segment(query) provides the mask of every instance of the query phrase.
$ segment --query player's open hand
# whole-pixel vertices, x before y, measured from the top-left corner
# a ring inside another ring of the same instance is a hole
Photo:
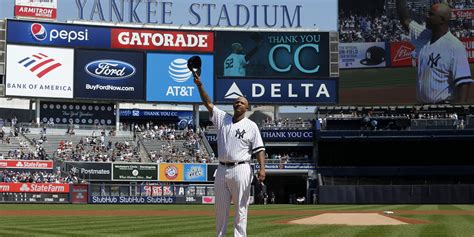
[[[262,183],[265,179],[266,176],[265,171],[264,169],[260,169],[258,172],[258,181]]]

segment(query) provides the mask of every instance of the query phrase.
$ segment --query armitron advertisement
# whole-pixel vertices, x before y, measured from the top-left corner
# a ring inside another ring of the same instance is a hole
[[[84,50],[76,50],[75,66],[74,97],[79,98],[115,100],[121,101],[128,100],[144,100],[144,57],[142,53],[130,52],[108,51]]]
[[[7,54],[6,65],[6,84],[5,82],[6,95],[11,96],[37,97],[56,98],[73,98],[73,73],[74,65],[73,63],[74,53],[73,49],[50,48],[29,46],[7,45],[7,52],[13,52]]]
[[[57,0],[15,0],[15,5],[14,14],[16,17],[35,18],[55,20],[57,15]]]
[[[147,70],[146,101],[173,102],[196,102],[200,103],[201,99],[197,88],[194,83],[192,74],[187,65],[187,60],[195,54],[178,54],[156,53],[147,53]],[[198,54],[202,61],[201,76],[201,80],[205,86],[206,90],[212,101],[214,97],[213,94],[213,67],[214,63],[212,55]]]
[[[217,31],[216,36],[216,55],[216,75],[220,77],[239,77],[266,78],[270,77],[289,78],[295,79],[300,78],[329,77],[329,33],[325,32],[245,32],[226,31],[228,32]]]

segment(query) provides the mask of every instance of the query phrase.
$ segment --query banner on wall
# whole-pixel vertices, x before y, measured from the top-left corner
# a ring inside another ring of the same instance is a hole
[[[94,125],[114,125],[116,120],[114,113],[114,104],[103,104],[81,103],[58,102],[48,101],[40,101],[40,114],[41,122],[46,123],[49,121],[55,124],[71,124]]]
[[[216,75],[220,77],[248,77],[261,78],[270,77],[289,78],[296,79],[300,77],[329,77],[329,32],[278,32],[216,31],[216,52]]]
[[[362,68],[387,67],[387,56],[386,47],[384,42],[373,42],[369,43],[339,43],[339,66],[341,69],[354,68]]]
[[[147,80],[146,85],[146,101],[167,102],[188,102],[201,103],[201,99],[197,88],[194,83],[192,74],[187,67],[187,60],[196,54],[179,54],[157,53],[147,53],[147,71],[146,76]],[[206,87],[206,90],[212,101],[214,97],[213,94],[214,63],[213,59],[213,55],[209,55],[199,54],[202,61],[201,76],[201,80]]]
[[[37,18],[53,20],[57,19],[56,18],[57,12],[57,0],[15,0],[14,17]]]
[[[452,20],[459,19],[464,19],[468,20],[470,19],[474,19],[474,9],[453,9],[451,12],[451,18]]]
[[[70,24],[50,23],[30,21],[8,20],[7,23],[7,35],[6,39],[8,43],[43,45],[55,46],[74,47],[110,48],[110,28],[85,25]]]
[[[184,164],[184,181],[206,181],[207,179],[207,165],[205,164]]]
[[[159,164],[159,171],[160,169],[159,176],[159,181],[166,181],[170,182],[183,181],[184,179],[184,165],[182,164]]]
[[[15,193],[69,193],[69,184],[44,183],[2,183],[4,182],[0,183],[0,192]]]
[[[272,79],[260,80],[256,78],[237,79],[223,78],[218,78],[215,83],[216,91],[216,101],[219,103],[231,103],[240,96],[244,96],[254,103],[271,104],[275,104],[298,103],[302,104],[323,103],[337,103],[337,78],[325,79],[296,79],[292,80],[286,79]]]
[[[390,43],[390,64],[392,67],[411,66],[415,65],[415,60],[412,54],[415,49],[415,45],[414,47],[410,42],[404,41],[402,42],[394,42]]]
[[[198,31],[181,31],[163,30],[141,29],[113,28],[111,31],[111,47],[119,49],[135,49],[161,51],[184,51],[209,52],[209,53],[214,51],[214,32]]]
[[[73,72],[74,66],[73,61],[74,57],[74,53],[73,49],[66,49],[29,46],[7,45],[7,52],[16,52],[14,53],[8,53],[6,59],[6,81],[5,85],[6,95],[11,96],[37,97],[50,98],[73,98]]]
[[[75,67],[74,98],[89,98],[125,101],[123,100],[144,100],[144,59],[142,53],[117,51],[76,50]]]
[[[52,170],[53,168],[53,161],[49,160],[0,160],[0,169],[35,169],[48,170]]]
[[[124,180],[131,181],[156,181],[158,178],[158,165],[154,164],[128,163],[119,164],[113,163],[113,180],[116,181],[121,180],[126,181]]]
[[[474,37],[470,38],[461,38],[461,41],[466,48],[467,52],[468,58],[469,63],[474,63]]]
[[[112,168],[111,163],[99,162],[65,162],[66,172],[73,174],[78,177],[82,179],[91,180],[112,180]]]

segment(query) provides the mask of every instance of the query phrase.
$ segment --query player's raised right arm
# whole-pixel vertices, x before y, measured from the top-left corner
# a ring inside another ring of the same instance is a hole
[[[201,99],[204,105],[208,110],[212,115],[214,105],[213,105],[209,96],[205,90],[204,91],[203,85],[199,77],[196,72],[193,71],[194,81],[194,82],[196,85],[200,94]]]
[[[412,19],[408,10],[406,0],[396,0],[396,7],[398,15],[400,19],[400,22],[403,26],[405,30],[407,30],[409,29],[409,25],[412,20]]]

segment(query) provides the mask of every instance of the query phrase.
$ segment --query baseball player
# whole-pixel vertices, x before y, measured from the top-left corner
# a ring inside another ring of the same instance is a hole
[[[416,48],[417,62],[418,69],[417,76],[417,102],[426,103],[467,102],[469,92],[469,88],[472,82],[471,74],[466,51],[463,45],[449,30],[449,21],[451,17],[451,10],[448,5],[440,3],[434,4],[429,10],[425,20],[426,28],[411,19],[406,4],[406,0],[397,0],[396,5],[400,20],[405,29],[409,29],[411,39]]]
[[[248,66],[250,58],[257,52],[262,42],[261,36],[257,33],[251,35],[251,37],[257,44],[249,53],[245,54],[243,52],[244,48],[240,43],[236,42],[232,44],[232,53],[225,59],[224,64],[224,76],[246,76],[246,67]]]
[[[214,185],[215,189],[216,234],[216,236],[225,236],[228,220],[230,205],[232,200],[235,206],[235,211],[233,227],[234,227],[234,236],[246,236],[247,218],[251,184],[253,176],[250,162],[252,154],[255,154],[258,161],[261,167],[258,172],[258,181],[262,183],[265,179],[265,150],[259,129],[254,122],[244,116],[249,107],[247,99],[243,97],[238,98],[233,102],[234,116],[229,115],[212,104],[210,99],[205,91],[198,75],[194,73],[194,83],[198,88],[201,98],[205,106],[212,115],[211,119],[213,123],[218,129],[217,139],[218,143],[218,153],[219,165],[217,169]]]

